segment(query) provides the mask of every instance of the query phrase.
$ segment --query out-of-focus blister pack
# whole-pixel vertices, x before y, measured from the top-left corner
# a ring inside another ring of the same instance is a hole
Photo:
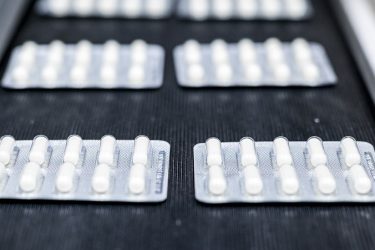
[[[375,193],[374,184],[375,174],[374,149],[371,144],[364,142],[358,142],[350,137],[345,137],[342,141],[334,142],[323,142],[319,137],[312,137],[306,142],[289,142],[285,137],[278,137],[272,142],[256,142],[251,138],[244,138],[239,142],[221,143],[218,138],[210,138],[206,143],[198,144],[194,148],[195,197],[201,202],[213,204],[230,203],[255,203],[288,202],[292,203],[303,202],[320,202],[324,203],[345,202],[375,202]]]
[[[180,17],[197,21],[201,21],[209,19],[212,20],[229,20],[227,19],[244,20],[302,20],[310,18],[313,14],[313,9],[309,0],[179,0],[177,10]]]
[[[83,140],[78,136],[74,135],[65,140],[49,140],[44,136],[38,136],[32,141],[16,141],[12,136],[5,136],[0,139],[0,199],[37,200],[54,200],[116,202],[161,202],[167,199],[170,146],[166,141],[151,141],[145,136],[140,136],[133,140],[117,140],[112,136],[107,135],[100,140]]]
[[[290,43],[282,43],[278,38],[271,38],[263,43],[255,43],[249,39],[243,39],[239,42],[235,44],[228,44],[224,40],[218,39],[209,44],[201,44],[194,40],[189,40],[184,44],[177,47],[174,51],[175,65],[178,82],[181,86],[197,88],[202,87],[248,87],[271,86],[281,87],[290,86],[316,87],[337,84],[337,78],[325,50],[320,44],[307,42],[305,39],[299,38]]]
[[[124,45],[120,44],[116,41],[109,41],[102,45],[95,45],[88,41],[83,40],[76,44],[65,44],[60,41],[54,41],[48,45],[39,45],[33,42],[27,42],[13,51],[7,68],[2,81],[3,88],[16,89],[40,88],[51,89],[68,88],[75,89],[92,88],[105,89],[120,88],[129,89],[151,89],[160,88],[163,83],[165,56],[165,52],[163,48],[158,45],[150,45],[141,40],[137,40],[129,45]]]
[[[146,19],[161,19],[169,17],[173,10],[174,4],[174,0],[39,0],[37,7],[37,11],[39,14],[58,18],[65,17],[89,17],[112,18],[124,18],[135,19],[139,18]]]

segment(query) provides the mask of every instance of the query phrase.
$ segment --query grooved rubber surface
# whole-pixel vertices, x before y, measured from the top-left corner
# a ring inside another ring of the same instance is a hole
[[[171,163],[168,201],[162,204],[155,205],[29,202],[0,201],[0,218],[2,229],[0,240],[1,248],[12,249],[186,249],[233,249],[373,249],[375,242],[375,208],[371,205],[312,205],[234,205],[210,206],[199,203],[194,199],[193,160],[193,146],[215,135],[223,141],[237,141],[244,136],[252,136],[259,141],[269,141],[282,134],[293,141],[304,140],[313,135],[321,136],[325,140],[338,140],[347,135],[375,144],[375,123],[370,100],[328,2],[324,0],[314,0],[313,4],[317,13],[313,21],[298,23],[251,22],[193,23],[172,20],[152,22],[143,21],[55,20],[40,18],[30,13],[13,46],[29,39],[47,43],[56,38],[62,39],[66,42],[76,42],[82,38],[90,39],[94,42],[103,42],[111,37],[123,42],[129,42],[136,38],[143,38],[149,42],[161,44],[168,49],[165,84],[161,90],[151,91],[10,91],[0,90],[0,134],[12,134],[18,139],[31,139],[37,134],[44,134],[53,139],[63,139],[76,132],[86,139],[96,139],[108,133],[120,139],[131,139],[140,134],[146,134],[152,139],[166,140],[171,143]],[[189,90],[178,87],[175,78],[172,57],[172,48],[190,38],[197,38],[201,42],[209,42],[215,38],[222,37],[233,43],[243,37],[250,37],[259,42],[271,36],[277,36],[284,40],[289,41],[298,36],[321,43],[325,47],[339,77],[339,86],[316,89],[291,88],[283,89],[266,88],[252,89],[211,89]]]

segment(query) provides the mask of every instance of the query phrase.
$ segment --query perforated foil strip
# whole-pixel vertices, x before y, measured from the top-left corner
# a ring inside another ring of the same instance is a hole
[[[116,82],[105,83],[100,76],[103,59],[103,45],[93,45],[91,63],[87,73],[87,79],[82,83],[74,83],[70,78],[70,72],[74,66],[77,45],[66,45],[63,61],[58,74],[57,80],[52,83],[45,82],[42,77],[42,70],[48,63],[49,45],[38,45],[36,58],[27,81],[18,84],[13,78],[12,73],[20,63],[19,56],[21,53],[21,47],[15,48],[11,55],[11,57],[2,81],[2,87],[12,89],[27,89],[31,88],[46,89],[82,89],[86,88],[107,89],[152,89],[159,88],[163,85],[165,55],[165,51],[160,45],[148,45],[147,54],[147,59],[144,66],[144,73],[145,77],[143,81],[138,83],[129,82],[128,74],[132,64],[130,57],[130,45],[121,45],[116,72]]]
[[[215,204],[228,203],[260,203],[285,202],[289,203],[308,202],[328,203],[341,202],[375,202],[375,151],[371,144],[364,142],[358,142],[358,146],[362,160],[362,165],[365,169],[373,184],[372,190],[368,194],[362,195],[356,194],[352,189],[351,184],[348,178],[348,170],[342,160],[342,155],[340,149],[340,142],[323,142],[324,148],[328,158],[328,167],[335,178],[337,187],[335,193],[328,195],[323,195],[316,189],[311,166],[308,160],[308,155],[305,142],[289,142],[290,149],[294,160],[294,164],[300,184],[300,191],[295,195],[286,195],[281,190],[277,167],[275,163],[275,157],[273,153],[273,142],[256,142],[256,147],[259,163],[258,163],[264,187],[262,193],[254,196],[247,194],[244,188],[244,181],[241,164],[239,158],[239,143],[233,142],[229,143],[222,143],[222,149],[224,162],[223,166],[225,175],[227,182],[227,189],[225,193],[219,196],[210,194],[207,184],[208,180],[208,167],[206,163],[207,154],[205,144],[199,144],[194,147],[194,165],[195,187],[195,196],[198,201],[205,203]]]
[[[149,155],[149,162],[147,166],[147,172],[146,191],[138,195],[132,194],[128,189],[128,183],[129,173],[131,165],[134,141],[129,141],[117,140],[116,158],[116,163],[111,172],[111,183],[110,192],[103,194],[98,194],[93,191],[91,186],[91,182],[97,162],[97,158],[99,151],[100,141],[96,140],[84,140],[81,158],[76,171],[73,190],[69,193],[59,193],[56,189],[55,185],[58,171],[63,162],[63,157],[66,144],[66,141],[60,140],[52,141],[51,139],[49,146],[47,163],[42,166],[42,176],[39,180],[37,190],[31,193],[27,193],[22,191],[19,186],[19,182],[22,171],[25,165],[28,161],[28,155],[33,141],[17,141],[11,163],[7,167],[8,177],[0,184],[0,199],[35,200],[52,200],[114,202],[151,202],[149,203],[161,202],[167,199],[170,150],[170,146],[167,142],[161,141],[151,141],[151,149]]]
[[[189,79],[188,72],[188,64],[185,59],[184,54],[184,49],[183,45],[176,47],[174,51],[175,66],[177,74],[178,84],[184,87],[200,88],[201,87],[260,87],[264,86],[277,87],[298,86],[307,87],[317,87],[337,84],[337,78],[330,61],[324,49],[320,44],[314,43],[310,43],[312,55],[312,59],[317,66],[320,72],[319,79],[313,82],[306,81],[302,74],[298,64],[294,59],[292,48],[289,43],[283,43],[283,49],[286,62],[291,71],[291,78],[285,82],[279,82],[274,76],[271,70],[271,66],[267,60],[267,53],[263,43],[256,43],[257,57],[257,61],[263,73],[261,79],[257,81],[253,81],[247,80],[244,74],[243,66],[240,61],[237,44],[229,44],[228,47],[230,65],[233,71],[233,76],[231,80],[227,82],[223,82],[216,78],[215,73],[215,65],[211,60],[211,46],[208,44],[201,45],[202,59],[202,65],[205,71],[204,81],[198,82],[194,82]]]

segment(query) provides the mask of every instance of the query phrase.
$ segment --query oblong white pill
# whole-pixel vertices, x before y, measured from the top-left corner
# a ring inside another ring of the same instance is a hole
[[[131,168],[129,176],[129,180],[128,187],[131,193],[135,194],[139,194],[144,193],[146,186],[146,169],[145,165],[141,164],[136,164],[131,167]]]
[[[92,55],[92,48],[93,46],[91,42],[86,40],[82,40],[76,45],[75,58],[75,63],[83,66],[87,66],[91,63]]]
[[[48,8],[50,12],[54,15],[58,17],[64,16],[68,14],[71,4],[71,0],[58,0],[60,1],[53,0],[49,0],[48,3]]]
[[[38,49],[38,45],[34,42],[32,41],[28,41],[23,44],[20,50],[19,59],[19,64],[32,67],[35,61]]]
[[[139,136],[135,139],[134,144],[134,149],[132,157],[132,160],[133,164],[141,164],[146,166],[148,162],[148,158],[150,146],[150,139],[146,136]]]
[[[133,18],[140,16],[142,12],[142,0],[123,0],[121,3],[121,9],[123,14],[128,17]]]
[[[4,164],[0,163],[0,183],[3,183],[4,181],[8,176],[8,174],[6,168]]]
[[[24,167],[21,174],[19,182],[19,186],[23,192],[31,192],[36,191],[37,186],[42,174],[41,168],[39,164],[32,162],[28,162]]]
[[[256,166],[258,162],[258,159],[255,146],[255,141],[251,138],[242,138],[240,142],[240,150],[241,164],[243,167],[250,166]]]
[[[278,64],[274,64],[272,68],[275,80],[278,84],[285,85],[287,85],[289,80],[291,76],[291,70],[289,66],[285,63],[276,63]]]
[[[72,3],[73,11],[79,16],[87,16],[93,13],[95,1],[93,0],[74,0]]]
[[[83,142],[81,137],[77,135],[71,135],[67,140],[67,141],[64,154],[64,159],[63,159],[65,163],[70,163],[74,165],[75,166],[77,165],[80,159],[81,154],[83,145]]]
[[[273,151],[275,155],[276,159],[276,163],[278,167],[282,167],[284,165],[293,165],[293,160],[289,146],[289,143],[287,139],[283,137],[277,137],[273,142]]]
[[[47,64],[42,70],[41,75],[41,79],[42,77],[43,82],[49,85],[53,85],[57,83],[59,74],[59,69],[53,64]]]
[[[113,16],[116,14],[117,10],[117,0],[98,0],[97,3],[97,9],[98,13],[104,16]]]
[[[139,39],[134,41],[133,41],[130,46],[130,53],[131,61],[134,63],[140,64],[144,64],[147,61],[148,45],[145,41]]]
[[[95,169],[91,184],[94,191],[99,194],[108,193],[110,188],[111,182],[111,168],[109,165],[105,164],[99,164]]]
[[[314,176],[316,180],[318,190],[323,194],[327,194],[325,195],[332,194],[336,189],[336,181],[334,177],[326,165],[318,165],[313,171]]]
[[[12,155],[14,151],[16,141],[15,140],[12,136],[5,136],[0,139],[0,163],[1,163],[5,166],[9,164],[11,160]]]
[[[100,71],[100,77],[104,84],[105,83],[107,85],[113,85],[117,80],[117,69],[116,65],[106,63],[102,65]]]
[[[76,170],[75,165],[69,162],[64,162],[60,167],[57,174],[57,177],[55,185],[57,190],[62,193],[66,193],[71,192],[74,186],[74,179],[76,172],[75,173]]]
[[[256,62],[257,58],[257,53],[255,45],[253,41],[249,39],[242,39],[238,44],[238,53],[240,61],[244,64],[245,63],[252,63]]]
[[[116,163],[114,161],[116,148],[117,146],[117,141],[114,137],[110,135],[107,135],[101,138],[100,146],[98,158],[98,163],[101,164],[105,164],[111,166],[112,166]]]
[[[292,165],[283,165],[283,166],[279,168],[279,175],[281,184],[281,188],[284,193],[288,195],[292,195],[296,194],[299,190],[299,182],[295,169]]]
[[[103,60],[104,64],[110,64],[117,65],[118,61],[119,61],[121,46],[117,41],[113,40],[110,40],[106,42],[103,47]]]
[[[224,20],[225,19],[229,19],[233,14],[233,1],[231,0],[212,0],[212,12],[214,16],[218,19]]]
[[[223,163],[222,153],[221,142],[219,139],[215,138],[211,138],[206,141],[207,159],[207,165],[210,166],[214,166],[216,165],[221,166]]]
[[[187,71],[187,76],[189,80],[196,84],[198,83],[202,83],[204,81],[205,77],[205,70],[202,64],[200,63],[189,64]]]
[[[74,84],[78,86],[84,85],[87,82],[88,70],[87,66],[77,64],[75,65],[74,65],[70,72],[70,78],[73,83]]]
[[[238,0],[237,2],[237,6],[236,10],[239,16],[244,19],[247,19],[255,17],[257,15],[259,6],[258,5],[257,0]]]
[[[284,53],[283,46],[282,42],[277,38],[268,38],[264,44],[267,55],[267,57],[268,61],[271,65],[276,64],[283,62],[284,62],[284,57],[285,57]]]
[[[311,137],[307,142],[307,147],[309,154],[310,158],[310,162],[313,167],[316,167],[320,165],[327,165],[327,160],[328,162],[327,156],[324,149],[322,140],[320,138],[316,137]]]
[[[299,18],[304,17],[307,13],[308,7],[305,0],[287,0],[285,6],[286,9],[288,14],[293,18]]]
[[[221,195],[225,192],[227,188],[227,184],[223,168],[220,166],[210,166],[209,170],[208,179],[208,188],[210,193],[214,195]]]
[[[221,63],[216,65],[215,73],[216,77],[217,80],[223,83],[230,83],[233,77],[233,70],[230,64],[228,63]]]
[[[346,165],[346,166],[351,167],[355,165],[360,165],[361,163],[361,156],[358,147],[357,148],[357,143],[355,139],[351,137],[346,137],[341,140],[340,146],[342,153],[343,159]]]
[[[143,64],[134,63],[129,69],[128,74],[128,80],[130,83],[131,84],[142,84],[145,80],[145,68]]]
[[[261,193],[263,189],[263,182],[260,173],[259,169],[255,166],[248,166],[243,169],[244,178],[245,182],[245,188],[247,193],[251,195],[257,195]]]
[[[184,50],[184,57],[186,62],[190,64],[200,63],[201,61],[202,56],[201,47],[199,43],[197,41],[193,40],[188,40],[190,41],[185,42],[183,50]]]
[[[266,18],[273,19],[277,18],[280,14],[282,9],[281,8],[281,2],[278,0],[265,0],[261,1],[262,5],[261,4],[263,14]]]
[[[300,64],[300,66],[302,73],[303,76],[306,81],[312,84],[318,84],[318,81],[320,77],[320,71],[318,67],[315,63],[306,61],[306,62]]]
[[[356,193],[361,194],[366,194],[370,192],[372,188],[372,182],[363,166],[358,164],[359,165],[353,165],[349,170],[349,178],[351,182],[353,188]]]
[[[311,50],[310,45],[305,39],[301,38],[296,38],[291,44],[292,49],[294,56],[295,59],[297,63],[301,63],[312,60],[312,54]]]
[[[243,68],[245,79],[253,83],[255,83],[260,82],[263,76],[263,72],[261,66],[257,63],[246,63],[248,64],[243,64]]]
[[[27,85],[28,81],[29,83],[30,75],[30,67],[25,65],[19,65],[15,67],[12,72],[12,79],[18,86],[22,86]]]
[[[51,42],[49,46],[48,59],[48,63],[54,64],[55,65],[59,65],[63,62],[64,58],[65,48],[66,47],[64,43],[62,41],[56,40],[52,42]]]
[[[229,55],[227,43],[224,40],[220,39],[215,39],[211,44],[211,58],[212,60],[215,64],[228,63],[229,59]]]
[[[207,18],[210,12],[210,5],[209,0],[190,0],[189,3],[188,7],[189,13],[192,18],[192,19],[199,20],[203,20]]]
[[[42,164],[46,163],[46,157],[49,145],[49,141],[47,137],[45,136],[38,136],[34,138],[29,154],[29,158],[28,156],[29,161],[35,163],[39,165],[44,165]]]
[[[167,1],[165,0],[148,0],[146,3],[146,4],[145,8],[148,15],[153,18],[158,18],[162,17],[167,13],[168,5]]]

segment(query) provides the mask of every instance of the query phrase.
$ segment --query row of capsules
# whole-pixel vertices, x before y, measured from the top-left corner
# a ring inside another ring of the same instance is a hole
[[[273,142],[273,153],[275,158],[275,162],[280,180],[280,187],[283,193],[290,195],[296,195],[300,189],[300,183],[295,168],[293,159],[288,140],[283,137],[278,137]],[[348,170],[348,176],[351,182],[354,192],[361,195],[370,193],[372,187],[372,183],[365,169],[361,164],[361,156],[355,140],[350,137],[346,137],[341,141],[340,146],[343,160]],[[307,142],[307,148],[310,163],[317,186],[318,191],[325,195],[333,194],[336,190],[336,181],[328,166],[328,159],[324,149],[322,140],[317,137],[312,137]],[[263,189],[263,183],[256,149],[254,140],[250,138],[244,138],[239,142],[240,154],[240,162],[244,178],[246,192],[251,195],[258,195],[262,193]],[[227,188],[227,183],[223,166],[224,164],[220,139],[212,138],[206,141],[207,157],[207,164],[209,168],[208,177],[208,191],[214,195],[223,195]]]
[[[270,38],[264,43],[266,51],[268,63],[274,78],[281,84],[288,82],[292,74],[291,69],[286,60],[282,42],[276,38]],[[238,59],[241,64],[245,79],[252,82],[257,82],[261,80],[264,74],[262,67],[259,60],[256,46],[252,40],[248,39],[242,39],[238,44]],[[301,74],[307,82],[314,82],[318,80],[320,76],[320,72],[318,67],[314,61],[310,45],[305,39],[297,38],[291,44],[295,63],[297,64]],[[214,67],[214,73],[217,80],[228,82],[233,79],[233,70],[228,49],[228,45],[223,39],[216,39],[211,44],[211,61]],[[200,82],[204,80],[207,73],[203,63],[203,58],[200,44],[194,40],[189,40],[184,45],[184,55],[187,66],[187,73],[189,80],[196,82]]]
[[[28,161],[22,170],[19,182],[19,186],[22,191],[28,193],[37,191],[38,184],[43,175],[43,169],[48,169],[49,161],[49,154],[51,154],[48,137],[43,136],[37,136],[33,141],[28,156]],[[91,185],[94,192],[100,194],[104,194],[110,192],[112,169],[118,165],[115,154],[118,149],[117,141],[113,136],[107,135],[102,138],[100,142],[100,147],[97,158],[94,173],[91,181]],[[74,179],[77,174],[77,169],[84,157],[83,152],[84,145],[81,136],[73,135],[67,139],[62,163],[58,170],[57,176],[55,182],[56,190],[61,193],[68,193],[73,191],[74,187]],[[149,159],[150,141],[148,137],[144,136],[138,136],[134,142],[134,148],[132,158],[132,164],[129,175],[128,186],[130,192],[134,194],[141,194],[145,192],[147,167]],[[3,181],[8,175],[7,169],[11,164],[11,160],[16,144],[15,138],[9,136],[4,136],[0,142],[0,177]]]
[[[66,44],[60,41],[53,41],[48,47],[48,52],[40,73],[40,77],[45,84],[52,87],[59,79],[60,76],[66,72],[61,72],[67,63],[65,60],[66,48]],[[71,81],[78,86],[83,86],[87,82],[92,64],[93,50],[93,45],[90,41],[83,40],[76,45],[73,65],[71,67],[68,74]],[[122,79],[118,79],[119,68],[121,44],[113,40],[109,40],[103,46],[101,66],[99,74],[102,82],[109,85],[115,84]],[[12,73],[13,80],[18,84],[24,84],[30,80],[37,64],[37,55],[39,47],[35,42],[29,41],[22,45],[18,59],[17,64]],[[136,40],[130,46],[130,64],[127,77],[129,82],[134,84],[141,83],[145,78],[145,69],[147,61],[148,45],[142,40]]]
[[[284,8],[286,11],[285,16],[289,16],[292,18],[300,18],[307,14],[308,6],[306,0],[288,0],[284,1],[284,7],[281,0],[264,0],[260,1],[256,0],[235,0],[237,1],[229,0],[182,0],[184,1],[188,1],[188,5],[189,15],[196,20],[207,19],[211,11],[214,18],[221,19],[237,18],[238,19],[249,19],[263,16],[266,18],[279,18]],[[209,6],[211,1],[211,7]]]

